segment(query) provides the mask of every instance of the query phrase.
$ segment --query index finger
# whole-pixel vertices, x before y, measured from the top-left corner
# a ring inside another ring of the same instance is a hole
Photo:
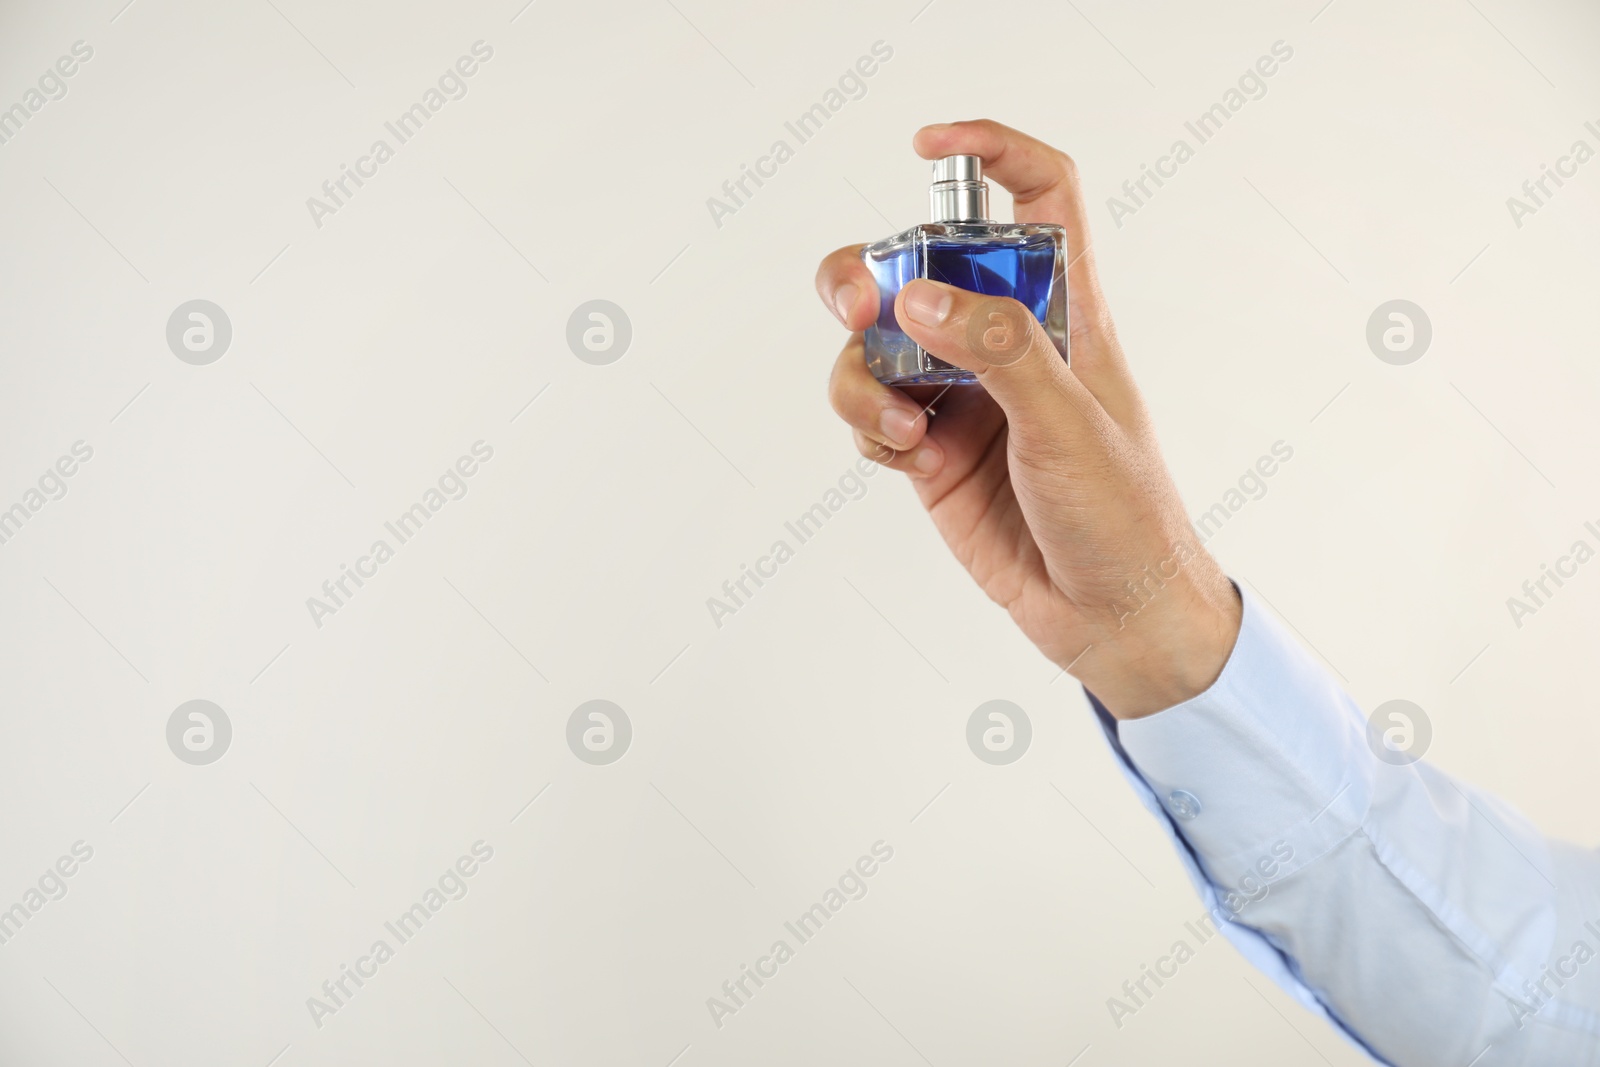
[[[1089,295],[1087,311],[1099,318],[1104,311],[1092,258],[1087,213],[1082,200],[1076,165],[1068,154],[1001,123],[986,119],[924,126],[913,137],[913,149],[925,159],[936,159],[951,155],[975,155],[982,159],[986,178],[992,178],[1012,194],[1016,222],[1053,222],[1067,230],[1069,291]]]
[[[1076,165],[1069,155],[1021,132],[994,121],[988,119],[926,125],[913,136],[913,147],[921,157],[931,160],[957,154],[976,155],[983,160],[985,174],[1012,193],[1017,222],[1052,222],[1066,227],[1079,252],[1088,245],[1087,216],[1081,200]]]
[[[990,177],[1012,193],[1017,222],[1047,222],[1062,226],[1066,233],[1067,284],[1073,368],[1119,422],[1137,421],[1143,417],[1136,390],[1112,328],[1109,311],[1095,271],[1087,217],[1075,162],[1063,151],[990,119],[925,126],[914,135],[913,147],[923,158],[936,159],[951,155],[975,155],[982,159],[986,179]]]

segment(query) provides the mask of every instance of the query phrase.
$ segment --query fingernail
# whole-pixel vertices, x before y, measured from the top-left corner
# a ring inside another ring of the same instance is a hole
[[[850,312],[854,305],[859,289],[854,283],[847,283],[836,290],[833,298],[834,308],[839,319],[848,326]]]
[[[910,444],[914,428],[919,415],[897,406],[892,406],[885,409],[880,418],[880,429],[886,439],[898,449],[903,449]]]
[[[908,316],[920,324],[927,326],[936,326],[943,322],[951,310],[952,300],[949,291],[935,284],[920,280],[909,283],[905,288],[904,308]]]
[[[952,124],[947,122],[927,124],[923,129],[934,130],[941,130],[949,128]]]
[[[941,448],[929,440],[918,448],[913,466],[921,474],[930,476],[938,472],[942,467],[944,459]]]

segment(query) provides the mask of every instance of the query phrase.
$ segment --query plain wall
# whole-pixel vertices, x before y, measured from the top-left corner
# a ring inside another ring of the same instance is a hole
[[[1208,544],[1312,645],[1365,708],[1403,697],[1426,709],[1437,764],[1496,792],[1553,834],[1594,843],[1596,562],[1518,626],[1506,602],[1596,522],[1594,311],[1600,162],[1589,162],[1519,225],[1506,202],[1600,123],[1596,9],[1576,3],[959,3],[497,2],[98,1],[7,5],[0,20],[0,108],[12,105],[80,39],[94,54],[0,151],[0,509],[16,504],[78,440],[94,453],[0,550],[0,908],[11,906],[80,840],[94,853],[0,950],[0,1061],[36,1064],[396,1064],[1271,1063],[1366,1060],[1214,940],[1119,1028],[1106,1006],[1203,911],[1161,830],[1123,782],[1077,687],[1031,647],[946,554],[901,476],[880,472],[720,627],[706,604],[835,485],[857,457],[824,394],[843,333],[811,291],[819,257],[923,219],[928,170],[908,146],[921,123],[990,115],[1072,152],[1081,169],[1103,284],[1186,503],[1198,517],[1280,440],[1294,455]],[[1280,40],[1294,56],[1120,227],[1108,204]],[[991,767],[967,748],[967,717],[994,698],[1025,708],[1034,737],[1018,763]],[[1393,298],[1423,307],[1434,337],[1420,361],[1390,366],[1367,348],[1367,318]],[[234,735],[221,760],[193,767],[168,750],[168,718],[193,698],[223,707]],[[634,736],[620,761],[590,766],[567,747],[568,717],[595,698],[624,708]],[[217,362],[191,366],[168,349],[167,319],[194,298],[225,309],[233,341]],[[632,344],[609,366],[581,362],[566,344],[569,315],[595,298],[625,309]],[[784,930],[880,840],[894,856],[803,946]],[[404,546],[384,530],[480,440],[494,453]],[[405,145],[385,129],[481,39],[494,53]],[[494,853],[405,945],[385,930],[479,840]],[[804,145],[787,128],[881,40],[893,53]],[[719,1028],[706,1004],[781,937],[797,952]],[[318,1027],[306,1002],[383,937],[396,953]],[[384,137],[396,151],[336,212],[314,220],[306,201]],[[306,602],[383,537],[396,551],[335,613],[315,619]],[[706,202],[782,137],[794,153],[735,213],[717,218]]]

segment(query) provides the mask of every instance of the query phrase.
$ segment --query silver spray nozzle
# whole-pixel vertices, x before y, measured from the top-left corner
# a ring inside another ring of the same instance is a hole
[[[953,155],[933,161],[933,183],[930,188],[930,213],[932,222],[958,222],[985,221],[988,217],[988,186],[983,179],[981,158],[970,155]]]

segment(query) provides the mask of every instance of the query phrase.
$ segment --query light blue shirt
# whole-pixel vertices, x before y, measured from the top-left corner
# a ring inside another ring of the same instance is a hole
[[[1200,696],[1149,717],[1118,723],[1094,702],[1108,738],[1136,791],[1167,829],[1217,925],[1243,956],[1307,1009],[1336,1027],[1377,1061],[1397,1067],[1489,1067],[1600,1064],[1600,854],[1546,838],[1504,803],[1421,762],[1394,766],[1368,744],[1366,717],[1327,672],[1243,589],[1243,623],[1234,649],[1218,680]]]

